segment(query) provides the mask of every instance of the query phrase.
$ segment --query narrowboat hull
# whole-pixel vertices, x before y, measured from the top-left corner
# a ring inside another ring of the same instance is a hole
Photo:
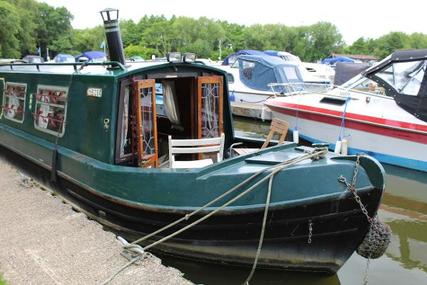
[[[354,252],[362,241],[369,227],[366,217],[355,205],[355,201],[350,194],[331,200],[315,202],[292,207],[280,206],[272,207],[269,212],[267,229],[257,267],[273,269],[335,273]],[[263,208],[259,206],[257,210],[232,213],[223,210],[211,218],[153,249],[154,252],[192,260],[249,267],[253,264],[262,225]],[[74,204],[80,205],[84,212],[104,225],[113,229],[119,234],[131,241],[135,240],[165,226],[189,213],[186,211],[170,213],[133,207],[108,200],[82,189],[73,188],[67,180],[65,196]],[[381,198],[381,191],[371,189],[360,195],[363,201],[369,201],[367,207],[371,213],[375,211]],[[150,240],[150,243],[176,231],[204,215],[196,215],[191,219]],[[309,232],[310,222],[313,228],[311,239]],[[212,210],[203,212],[207,214]]]
[[[272,203],[268,215],[266,232],[258,267],[335,273],[357,248],[368,230],[369,224],[351,194],[337,179],[341,173],[350,181],[354,167],[354,158],[334,158],[329,156],[321,161],[302,163],[277,175],[278,184],[273,187]],[[139,172],[132,168],[114,168],[59,147],[56,174],[55,190],[65,199],[92,218],[132,240],[150,233],[180,218],[201,206],[210,199],[201,199],[209,191],[213,192],[215,188],[223,188],[227,179],[231,181],[229,185],[236,185],[241,177],[229,174],[233,172],[233,165],[239,165],[239,172],[244,170],[243,163],[255,168],[257,164],[250,159],[261,159],[261,163],[275,163],[267,159],[271,150],[261,154],[231,159],[223,166],[210,171],[206,169],[195,173],[197,177],[184,186],[178,178],[169,178],[170,169],[159,175],[170,184],[175,181],[176,187],[160,190],[164,204],[137,202],[125,196],[124,189],[131,193],[138,184],[141,194],[147,193],[147,199],[155,200],[151,189],[156,176],[153,172],[151,177],[144,172]],[[195,227],[152,249],[163,253],[194,260],[243,266],[252,266],[259,239],[267,189],[265,184],[240,203],[233,204]],[[13,134],[0,126],[0,144],[7,148],[26,165],[24,169],[35,168],[47,182],[52,174],[51,159],[53,144],[49,147]],[[372,217],[379,206],[384,187],[383,170],[377,162],[369,158],[363,158],[357,190]],[[215,209],[215,205],[180,225],[165,232],[149,241],[154,241],[179,229]],[[295,144],[275,147],[277,156],[294,150]],[[108,185],[121,183],[121,189],[115,194],[111,193]],[[333,180],[321,178],[328,171],[338,171]],[[177,172],[186,180],[192,180],[192,171]],[[212,182],[207,178],[209,172],[216,173],[214,188],[208,187]],[[224,175],[219,172],[228,165],[229,170]],[[312,175],[312,179],[300,179],[306,175]],[[207,179],[207,183],[200,184],[200,179]],[[226,190],[219,190],[211,198]],[[298,195],[305,192],[318,194]],[[282,193],[291,197],[281,198]],[[328,192],[329,188],[340,188]],[[310,223],[312,227],[311,236],[309,232]]]

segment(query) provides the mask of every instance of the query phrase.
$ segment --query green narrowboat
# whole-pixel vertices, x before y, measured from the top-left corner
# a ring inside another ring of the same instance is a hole
[[[153,232],[187,215],[187,219],[149,238],[142,245],[161,239],[209,214],[213,215],[152,248],[167,254],[204,261],[249,266],[253,264],[263,227],[265,231],[258,261],[260,267],[333,272],[337,271],[361,243],[371,226],[363,210],[371,217],[376,215],[384,188],[384,170],[377,161],[367,156],[337,156],[319,148],[298,146],[291,142],[271,146],[245,155],[231,156],[230,147],[237,142],[256,146],[258,142],[236,138],[234,134],[228,94],[226,74],[220,70],[193,62],[192,55],[169,54],[168,62],[124,62],[117,19],[104,18],[111,62],[101,63],[39,64],[9,63],[0,66],[1,109],[0,120],[0,144],[2,153],[9,153],[33,168],[50,177],[51,182],[62,196],[89,216],[132,240]],[[211,154],[179,154],[175,156],[185,161],[202,159],[216,161],[203,167],[170,168],[170,138],[197,141],[221,136],[225,137],[219,159]],[[364,207],[355,202],[355,195],[361,199]],[[353,181],[355,191],[344,182]]]

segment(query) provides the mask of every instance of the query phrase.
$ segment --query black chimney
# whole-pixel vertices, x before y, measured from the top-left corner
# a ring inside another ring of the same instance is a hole
[[[111,61],[116,61],[125,64],[125,60],[122,41],[120,32],[118,19],[119,17],[119,10],[110,8],[107,8],[100,12],[103,19],[105,31],[109,53],[109,57]]]

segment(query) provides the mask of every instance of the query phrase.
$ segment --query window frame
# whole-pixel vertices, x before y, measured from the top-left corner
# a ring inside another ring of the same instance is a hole
[[[23,86],[25,91],[25,94],[23,98],[24,104],[23,102],[22,119],[20,120],[14,119],[9,117],[5,114],[3,114],[4,118],[11,121],[18,123],[23,124],[23,123],[25,119],[25,115],[27,91],[27,83],[13,82],[7,82],[2,79],[3,83],[3,100],[2,105],[3,111],[5,110],[6,102],[6,97],[10,96],[11,95],[6,95],[7,86],[10,84],[12,85],[19,86]],[[18,100],[20,100],[19,97]]]

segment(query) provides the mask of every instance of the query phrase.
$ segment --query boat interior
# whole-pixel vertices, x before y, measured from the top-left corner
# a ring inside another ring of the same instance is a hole
[[[116,147],[116,163],[122,165],[153,168],[164,167],[170,167],[171,140],[177,141],[177,146],[181,149],[174,149],[176,160],[193,161],[195,162],[186,166],[199,167],[207,166],[196,162],[201,160],[212,163],[222,160],[224,151],[224,139],[215,142],[215,138],[221,138],[224,132],[223,107],[224,109],[223,97],[224,89],[222,76],[216,75],[183,74],[170,79],[170,74],[152,73],[140,78],[136,77],[122,79],[120,86],[119,110]],[[216,144],[220,144],[220,149],[212,147]]]

